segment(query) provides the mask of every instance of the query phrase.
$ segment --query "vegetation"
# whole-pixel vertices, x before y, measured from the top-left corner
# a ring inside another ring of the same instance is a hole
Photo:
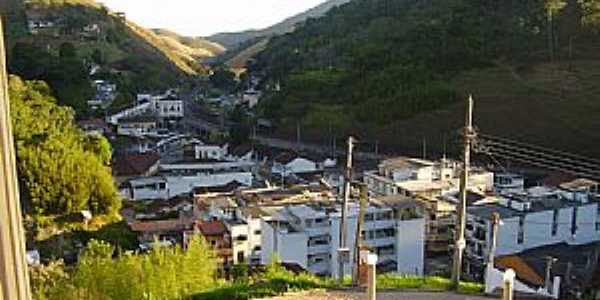
[[[216,266],[214,255],[207,244],[201,238],[193,238],[185,251],[179,248],[166,248],[156,247],[147,255],[127,253],[121,254],[114,258],[115,249],[107,243],[92,240],[83,253],[77,266],[72,271],[67,271],[61,262],[53,262],[46,266],[35,267],[31,269],[31,279],[34,298],[38,300],[68,299],[111,300],[130,299],[134,300],[159,299],[184,299],[203,290],[214,287]]]
[[[11,103],[11,113],[14,139],[16,147],[21,197],[25,204],[26,211],[35,215],[55,215],[64,216],[77,213],[83,210],[89,210],[95,214],[116,214],[120,207],[120,200],[110,169],[111,152],[109,143],[102,137],[86,137],[74,124],[74,115],[71,109],[57,105],[56,100],[51,97],[48,86],[40,81],[23,81],[14,75],[10,79],[9,92]]]
[[[420,291],[447,291],[451,290],[452,284],[451,280],[447,278],[437,277],[400,276],[395,274],[385,274],[377,277],[377,289],[419,290]],[[483,293],[483,288],[482,284],[469,282],[461,282],[458,289],[458,293],[473,294],[479,294]]]
[[[546,81],[535,83],[562,98],[584,96],[570,94],[574,89],[560,87],[577,80],[584,80],[574,67],[577,60],[598,59],[598,53],[593,51],[600,40],[595,30],[593,20],[598,20],[598,1],[477,1],[473,0],[429,1],[356,0],[332,10],[323,18],[309,20],[292,33],[272,38],[266,49],[258,55],[252,71],[266,74],[266,87],[281,83],[282,92],[273,92],[262,100],[260,110],[261,115],[279,122],[281,133],[291,136],[294,128],[299,121],[303,126],[303,132],[323,136],[329,126],[336,132],[356,132],[360,135],[377,136],[395,148],[421,143],[426,134],[429,141],[435,138],[441,148],[442,134],[457,127],[441,127],[434,113],[452,109],[452,117],[461,120],[462,110],[454,109],[465,95],[492,83],[481,80],[470,82],[467,87],[458,83],[465,74],[493,72],[499,67],[518,80],[495,90],[485,90],[486,95],[519,87],[521,79],[526,78],[539,64],[552,63],[554,68],[548,75],[563,74],[560,85]],[[484,110],[501,109],[511,94],[495,96],[477,107],[488,105]],[[490,132],[500,131],[498,124],[526,127],[526,123],[509,122],[499,113],[489,121],[495,125]],[[518,101],[526,105],[539,98],[549,100],[546,93],[531,90]],[[399,132],[402,138],[419,134],[418,138],[405,142],[399,141]],[[574,106],[565,104],[561,111],[570,111],[575,117]],[[545,136],[558,127],[531,134]],[[577,128],[587,135],[593,135],[591,128]],[[427,119],[428,124],[418,124],[418,119]],[[474,94],[479,101],[482,94]],[[429,135],[428,127],[434,127]]]
[[[244,300],[277,296],[287,292],[299,291],[320,288],[329,288],[335,285],[333,280],[324,279],[305,273],[299,274],[295,274],[286,270],[282,267],[276,264],[271,264],[267,267],[267,271],[258,278],[254,278],[252,282],[248,282],[239,280],[221,285],[207,291],[195,295],[192,299],[199,300]]]
[[[131,22],[120,18],[105,7],[92,0],[31,0],[22,7],[8,7],[15,17],[9,18],[7,28],[11,28],[7,40],[9,72],[28,80],[43,80],[49,84],[60,103],[74,107],[79,117],[84,117],[92,113],[87,111],[87,100],[95,95],[89,80],[99,79],[112,80],[117,84],[120,96],[118,105],[124,106],[131,105],[135,93],[167,89],[196,74],[203,74],[207,71],[200,63],[196,56],[190,56],[180,51],[182,46],[172,41],[166,41],[150,30],[142,28]],[[54,20],[56,24],[53,28],[41,30],[35,35],[28,33],[26,25],[25,11],[31,11],[36,15]],[[76,49],[67,56],[60,56],[60,50],[64,45]],[[94,24],[98,25],[99,32],[86,33],[82,28]],[[100,72],[94,75],[88,74],[93,64],[100,66]],[[104,112],[95,112],[100,115]]]

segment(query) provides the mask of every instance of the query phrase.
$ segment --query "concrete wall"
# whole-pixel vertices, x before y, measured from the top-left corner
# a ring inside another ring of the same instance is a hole
[[[399,221],[398,220],[396,240],[397,272],[401,274],[419,275],[423,275],[424,269],[425,236],[425,218],[411,220]]]

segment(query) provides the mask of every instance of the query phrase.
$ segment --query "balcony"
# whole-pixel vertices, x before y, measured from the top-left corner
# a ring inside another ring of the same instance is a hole
[[[305,227],[305,230],[306,232],[310,237],[315,236],[324,235],[329,234],[330,230],[330,227],[327,225],[318,225],[320,226],[315,226]]]
[[[319,254],[324,253],[329,253],[331,249],[330,250],[331,246],[328,244],[316,244],[318,245],[313,245],[308,247],[308,251],[307,251],[309,255]]]
[[[393,245],[396,243],[396,238],[392,236],[393,237],[389,237],[377,238],[364,241],[370,246],[375,247],[379,247]]]
[[[392,219],[387,219],[389,220],[380,220],[366,221],[364,225],[364,229],[369,230],[378,229],[395,228],[396,226],[396,221]]]

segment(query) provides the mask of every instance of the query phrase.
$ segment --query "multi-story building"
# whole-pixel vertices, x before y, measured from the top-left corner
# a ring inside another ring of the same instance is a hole
[[[253,177],[252,173],[246,172],[225,172],[227,173],[201,174],[194,176],[159,176],[138,178],[129,180],[122,191],[124,197],[131,200],[165,200],[179,195],[192,193],[196,188],[222,186],[235,182],[245,186],[252,186],[253,181]]]
[[[489,254],[489,250],[492,239],[492,213],[498,213],[500,217],[500,223],[497,236],[497,246],[494,255],[498,256],[518,253],[534,248],[561,243],[566,243],[570,245],[580,245],[600,240],[600,197],[598,193],[598,184],[588,181],[584,182],[580,180],[564,184],[560,188],[544,187],[537,187],[531,188],[522,193],[507,193],[500,196],[497,203],[471,207],[468,210],[466,235],[467,241],[466,255],[468,259],[466,270],[475,277],[485,268],[485,259]]]
[[[394,195],[399,194],[414,197],[423,203],[426,209],[427,231],[427,252],[433,254],[446,253],[449,249],[453,236],[457,203],[452,197],[446,197],[459,192],[461,166],[456,162],[445,159],[436,162],[420,159],[400,157],[382,161],[379,165],[378,170],[365,172],[364,180],[372,194],[379,195]],[[470,173],[468,188],[476,194],[483,194],[493,190],[494,174],[474,167]]]
[[[341,214],[339,205],[311,205],[302,204],[282,207],[262,219],[262,240],[261,263],[268,263],[276,256],[284,262],[296,263],[314,274],[338,277],[338,255]],[[374,200],[367,208],[360,238],[360,242],[379,255],[379,270],[384,271],[391,271],[406,274],[423,274],[425,223],[420,205],[416,201],[398,196]],[[347,245],[350,250],[350,257],[353,257],[356,240],[356,232],[359,204],[351,203],[348,210]],[[351,274],[352,264],[345,264],[344,275]]]

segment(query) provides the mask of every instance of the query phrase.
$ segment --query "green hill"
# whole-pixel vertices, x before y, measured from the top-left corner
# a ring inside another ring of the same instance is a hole
[[[316,18],[320,17],[333,8],[349,2],[351,0],[329,0],[319,5],[304,12],[291,17],[269,27],[257,30],[250,30],[239,32],[218,33],[208,37],[206,39],[224,46],[228,51],[221,57],[219,57],[218,62],[222,62],[233,68],[241,68],[245,67],[248,60],[264,49],[264,46],[270,37],[285,34],[294,31],[297,25],[302,23],[311,18]]]
[[[199,60],[220,55],[226,50],[224,47],[219,44],[200,37],[192,37],[182,36],[172,31],[165,29],[153,29],[152,31],[161,38],[176,52],[180,53],[183,56],[187,56],[193,59]]]
[[[156,90],[172,87],[190,76],[206,73],[206,69],[197,58],[175,49],[173,44],[147,29],[143,28],[92,0],[32,0],[25,2],[16,1],[6,6],[0,13],[8,18],[7,46],[9,54],[9,72],[17,74],[26,79],[40,79],[48,82],[62,105],[66,104],[75,108],[79,116],[86,113],[86,102],[93,94],[90,81],[96,79],[107,79],[117,83],[121,93],[117,103],[125,105],[132,101],[134,92]],[[47,28],[40,28],[31,33],[28,27],[28,20],[51,20],[53,24]],[[69,57],[61,57],[63,46],[76,49]],[[101,67],[96,75],[90,76],[89,70],[93,64]]]
[[[492,134],[511,137],[543,145],[600,157],[600,99],[598,77],[600,73],[600,40],[595,24],[600,6],[598,1],[525,1],[433,0],[427,1],[357,0],[332,10],[323,18],[310,20],[292,33],[272,38],[266,49],[258,55],[253,71],[266,74],[266,85],[281,82],[282,92],[272,93],[263,99],[260,109],[261,115],[278,121],[280,135],[294,138],[296,123],[301,122],[304,141],[312,137],[325,142],[328,138],[330,126],[339,137],[352,131],[368,141],[381,140],[383,150],[418,153],[425,138],[430,151],[442,152],[444,136],[448,142],[454,139],[464,117],[463,100],[469,92],[476,98],[476,120],[480,130]]]

